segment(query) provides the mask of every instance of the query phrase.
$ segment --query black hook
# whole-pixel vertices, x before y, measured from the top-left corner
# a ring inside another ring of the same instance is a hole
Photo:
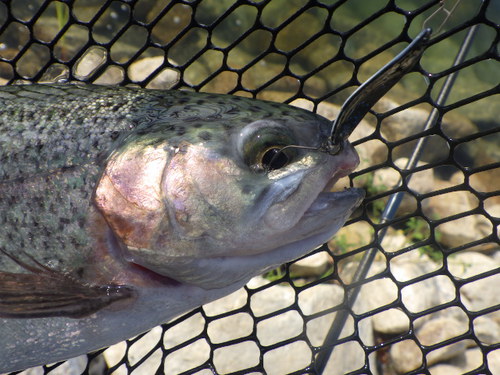
[[[331,154],[336,154],[341,151],[342,147],[343,141],[347,139],[366,114],[380,98],[386,94],[400,79],[414,67],[419,60],[430,39],[431,29],[427,28],[422,31],[406,48],[387,64],[378,71],[364,83],[346,100],[342,106],[339,114],[332,126],[332,132],[325,149]]]

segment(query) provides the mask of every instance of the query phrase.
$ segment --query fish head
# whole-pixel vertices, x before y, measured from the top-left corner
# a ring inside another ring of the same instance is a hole
[[[242,116],[226,119],[222,116],[205,122],[198,130],[203,137],[187,134],[167,138],[155,130],[144,137],[134,137],[111,156],[97,189],[95,202],[122,245],[121,251],[126,261],[181,282],[211,289],[244,282],[253,276],[278,265],[297,258],[330,239],[345,222],[364,197],[364,191],[357,189],[329,192],[334,183],[354,170],[360,161],[354,149],[346,140],[338,155],[318,151],[331,130],[331,122],[313,113],[283,105],[272,108],[264,118],[256,119],[255,106],[262,105],[267,109],[268,103],[252,102],[254,110],[245,112],[246,107],[238,108]]]

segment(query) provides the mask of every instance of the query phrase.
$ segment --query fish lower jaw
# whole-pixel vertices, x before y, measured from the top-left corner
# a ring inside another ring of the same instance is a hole
[[[165,259],[165,263],[150,262],[142,256],[148,253],[147,249],[142,249],[126,246],[110,231],[108,242],[111,246],[111,254],[115,261],[121,265],[122,270],[119,282],[139,288],[162,287],[198,287],[205,290],[218,289],[238,284],[242,285],[252,277],[263,272],[270,267],[281,264],[301,256],[330,238],[343,224],[353,211],[361,202],[364,197],[363,189],[352,188],[336,192],[329,192],[326,185],[299,220],[297,224],[283,234],[283,244],[263,253],[236,256],[194,257],[184,257]],[[348,174],[348,170],[340,170],[326,183],[336,182],[339,178]]]
[[[321,212],[325,212],[329,210],[341,213],[352,211],[361,204],[362,200],[364,199],[365,193],[363,189],[355,188],[348,188],[341,191],[335,192],[325,191],[321,192],[304,214],[304,217],[310,217],[321,214]]]

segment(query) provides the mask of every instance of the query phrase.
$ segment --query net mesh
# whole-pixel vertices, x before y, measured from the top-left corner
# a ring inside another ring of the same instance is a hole
[[[489,374],[500,373],[500,301],[497,289],[500,279],[499,225],[500,209],[500,126],[498,46],[500,5],[492,1],[461,1],[448,19],[444,20],[454,4],[444,2],[444,9],[432,16],[440,1],[384,0],[369,1],[346,0],[175,0],[116,0],[0,1],[0,83],[76,81],[236,94],[298,105],[334,119],[340,105],[355,88],[406,46],[424,25],[436,28],[445,20],[442,31],[436,32],[418,67],[389,92],[366,117],[351,138],[362,160],[359,169],[349,177],[353,185],[366,188],[368,198],[334,239],[300,261],[280,267],[223,300],[206,305],[149,332],[87,356],[33,370],[37,373],[112,374],[321,374],[429,374],[448,373]],[[477,24],[476,35],[464,61],[453,67],[453,61],[467,33]],[[402,200],[394,218],[381,220],[385,204],[398,191]],[[437,99],[447,76],[458,73],[445,103]],[[333,341],[325,340],[334,318],[344,312],[338,337]],[[359,265],[368,249],[373,254],[367,276],[358,281]],[[409,169],[405,166],[422,138],[426,143],[417,165]],[[435,125],[422,131],[432,109],[437,109]],[[325,365],[317,359],[327,352]]]

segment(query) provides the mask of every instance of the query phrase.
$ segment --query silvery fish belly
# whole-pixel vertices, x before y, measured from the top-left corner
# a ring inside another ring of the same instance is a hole
[[[0,89],[0,337],[0,373],[70,358],[112,344],[140,333],[181,313],[234,291],[254,276],[270,268],[301,256],[332,237],[364,197],[360,189],[349,189],[334,193],[328,192],[337,179],[350,173],[358,165],[358,156],[346,140],[336,155],[317,151],[331,133],[331,122],[315,114],[286,105],[223,95],[67,84],[56,85],[9,86]]]

